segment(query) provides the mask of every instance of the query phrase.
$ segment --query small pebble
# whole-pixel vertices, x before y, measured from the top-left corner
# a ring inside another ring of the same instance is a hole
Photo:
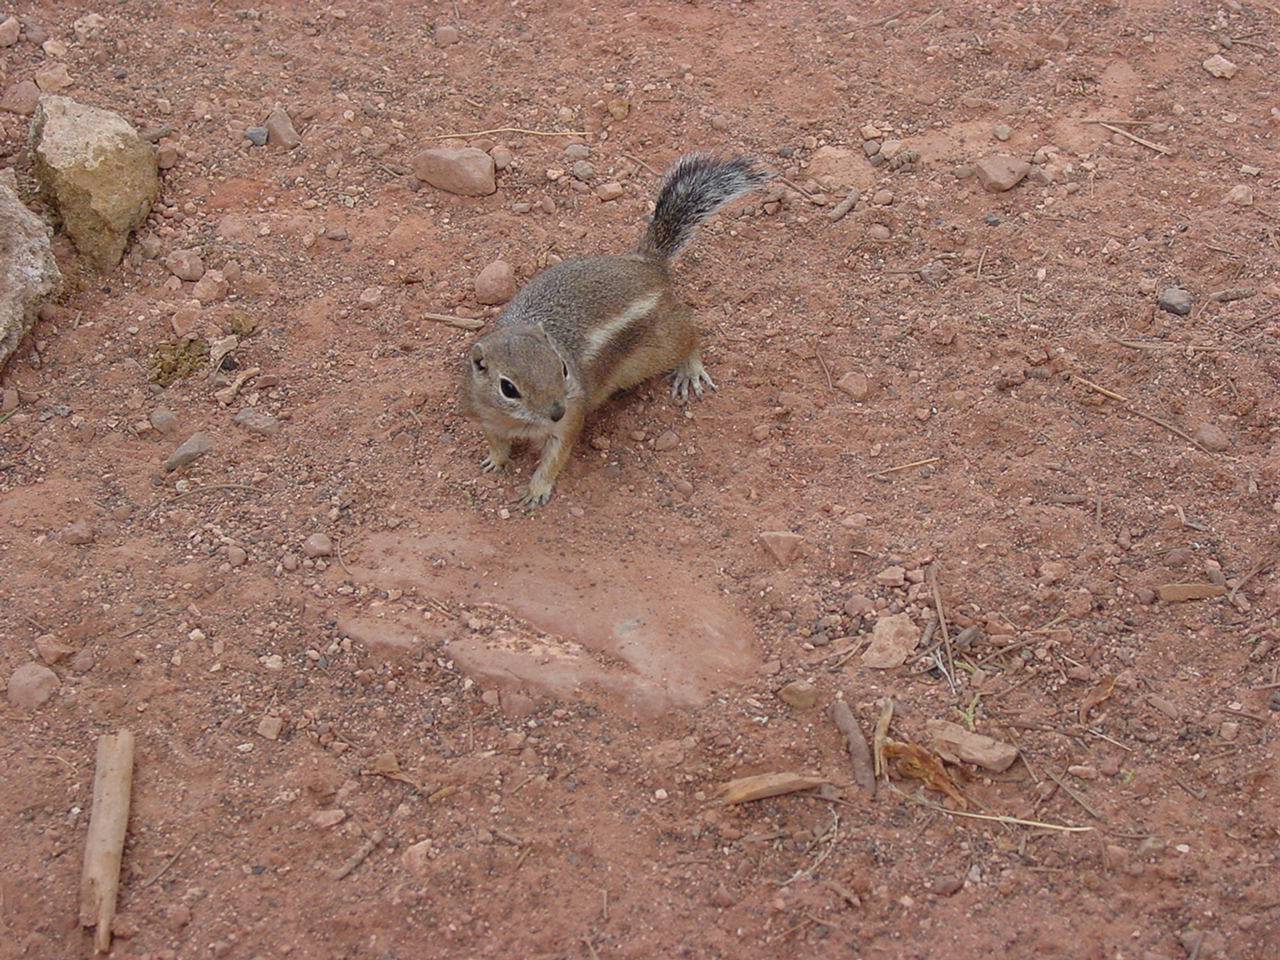
[[[193,435],[176,449],[164,463],[164,468],[167,472],[171,472],[187,465],[213,450],[212,440],[207,433],[199,432]]]
[[[281,421],[274,415],[249,407],[245,407],[234,417],[234,423],[249,432],[264,436],[275,436],[281,431]]]
[[[269,134],[268,129],[264,126],[249,127],[245,131],[245,138],[255,146],[261,147],[267,144]]]
[[[1010,127],[1004,124],[996,124],[993,128],[992,132],[994,137],[999,141],[1004,142],[1009,140],[1012,132]]]
[[[91,544],[95,538],[95,533],[93,528],[87,521],[81,520],[72,523],[63,530],[62,540],[68,544],[80,546]]]
[[[1252,206],[1254,202],[1254,193],[1253,188],[1245,184],[1241,184],[1232,188],[1226,195],[1223,202],[1228,205],[1244,207]]]
[[[673,431],[665,431],[657,437],[654,443],[654,449],[659,452],[666,452],[676,448],[679,442],[678,437]]]
[[[19,666],[10,676],[7,687],[7,696],[11,705],[21,710],[33,710],[43,705],[52,697],[60,685],[57,675],[48,667],[42,664],[31,662]]]
[[[600,200],[606,202],[612,201],[621,198],[624,194],[624,189],[621,184],[616,181],[609,181],[598,186],[595,191]]]
[[[1199,444],[1211,452],[1223,452],[1230,448],[1231,440],[1227,433],[1216,424],[1209,422],[1204,422],[1195,427],[1192,435]]]
[[[281,106],[277,105],[270,113],[264,125],[268,133],[268,140],[271,144],[288,149],[292,149],[300,145],[301,140],[287,111]]]
[[[1215,77],[1229,80],[1235,76],[1238,71],[1238,66],[1220,54],[1215,54],[1203,61],[1202,66],[1208,73]]]
[[[331,556],[333,551],[333,544],[331,538],[323,533],[315,533],[308,537],[304,543],[302,548],[305,556],[313,559]]]
[[[487,305],[498,305],[506,303],[516,294],[516,275],[513,267],[505,261],[496,260],[485,267],[476,277],[473,285],[476,298],[479,303]]]
[[[812,684],[802,681],[794,681],[782,687],[778,692],[778,697],[793,708],[804,710],[812,709],[817,704],[819,695],[818,689]]]
[[[1163,288],[1158,297],[1158,306],[1167,312],[1180,316],[1190,315],[1193,303],[1192,295],[1184,289],[1174,286]]]

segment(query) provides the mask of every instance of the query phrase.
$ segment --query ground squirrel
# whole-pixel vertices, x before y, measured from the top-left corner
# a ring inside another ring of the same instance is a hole
[[[571,258],[538,274],[516,295],[497,320],[495,329],[474,343],[467,357],[462,392],[463,412],[482,427],[489,445],[484,470],[506,469],[514,441],[543,441],[540,461],[522,500],[526,506],[539,506],[549,500],[557,477],[567,462],[588,414],[615,393],[660,373],[672,373],[672,396],[682,400],[716,386],[702,364],[698,334],[690,309],[673,292],[668,264],[702,223],[724,204],[762,185],[768,178],[745,159],[722,160],[703,155],[684,155],[663,178],[653,216],[636,250],[624,255]]]

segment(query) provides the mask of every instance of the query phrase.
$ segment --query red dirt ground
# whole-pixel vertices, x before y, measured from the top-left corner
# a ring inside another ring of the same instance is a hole
[[[69,290],[2,375],[21,403],[0,425],[0,655],[6,679],[47,634],[68,647],[55,697],[31,714],[6,704],[0,731],[1,955],[45,958],[89,956],[76,905],[97,734],[129,727],[139,743],[114,955],[121,958],[850,957],[1272,958],[1280,954],[1277,528],[1280,506],[1280,247],[1276,9],[1271,3],[841,4],[786,0],[566,4],[527,2],[317,4],[109,3],[101,35],[77,41],[71,25],[92,7],[17,0],[25,36],[0,54],[0,87],[31,77],[45,61],[32,27],[68,44],[69,95],[173,132],[161,208],[116,275],[89,278],[62,243]],[[796,185],[739,204],[706,228],[677,268],[680,287],[703,321],[717,394],[684,410],[655,382],[616,400],[595,420],[550,505],[528,518],[514,506],[519,480],[481,475],[482,438],[455,411],[456,368],[470,335],[424,318],[426,311],[488,317],[471,290],[480,268],[503,258],[525,279],[560,256],[625,249],[639,234],[661,168],[694,147],[746,151]],[[926,721],[947,718],[1020,747],[1023,757],[1004,773],[951,766],[971,811],[1092,830],[1075,832],[958,816],[898,771],[872,801],[859,791],[826,704],[842,695],[869,732],[886,696],[895,702],[894,738],[927,744]],[[229,407],[213,396],[235,373],[153,388],[146,367],[189,297],[160,259],[192,245],[231,277],[230,298],[195,315],[200,332],[221,335],[243,314],[259,328],[233,356],[261,373]],[[411,156],[441,134],[499,128],[589,132],[583,137],[491,134],[515,156],[492,197],[453,197],[407,177]],[[931,617],[933,576],[952,630],[981,628],[955,656],[958,690],[917,656],[900,669],[869,670],[856,654],[879,613]],[[819,774],[835,788],[724,808],[713,801],[721,782],[782,769]],[[988,193],[962,168],[998,151],[1028,159],[1049,143],[1059,152],[1011,192]],[[279,102],[293,114],[304,143],[295,151],[250,147],[242,135]],[[565,174],[572,141],[626,194],[607,204]],[[862,151],[865,124],[919,152],[915,164],[872,166]],[[26,118],[0,113],[0,164],[27,173]],[[193,431],[211,434],[215,451],[172,475],[159,464]],[[1165,603],[1154,590],[1172,582],[1224,583],[1229,596]],[[245,403],[281,418],[276,436],[250,435],[231,419]],[[1157,292],[1176,283],[1195,298],[1189,317],[1157,309]],[[804,537],[785,566],[762,548],[761,532]],[[343,880],[333,874],[375,829],[387,839]],[[817,688],[811,710],[784,704],[776,691],[799,679]],[[854,184],[865,199],[838,223],[825,214]],[[1200,64],[1220,50],[1240,71],[1216,80]],[[314,533],[331,537],[332,556],[298,563]],[[149,427],[156,408],[177,414],[173,435]],[[1081,700],[1115,682],[1112,694],[1081,719]],[[1084,121],[1102,117],[1169,153]],[[73,521],[92,526],[91,544],[68,542]],[[1252,205],[1224,202],[1242,184]]]

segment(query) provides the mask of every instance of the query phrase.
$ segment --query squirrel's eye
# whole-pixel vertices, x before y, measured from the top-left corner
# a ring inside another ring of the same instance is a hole
[[[514,400],[519,399],[522,395],[518,388],[507,378],[500,378],[500,391],[504,397]]]
[[[569,374],[568,368],[566,363],[562,361],[562,365],[563,375],[567,381]]]

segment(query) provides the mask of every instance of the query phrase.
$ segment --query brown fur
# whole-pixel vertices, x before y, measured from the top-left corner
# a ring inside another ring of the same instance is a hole
[[[722,162],[700,157],[682,159],[664,181],[654,219],[636,253],[568,260],[540,273],[518,293],[499,318],[494,330],[475,343],[467,358],[462,391],[463,412],[483,428],[489,447],[484,469],[506,469],[515,441],[543,442],[540,460],[523,501],[530,505],[545,503],[571,454],[588,415],[616,393],[661,373],[673,372],[673,394],[683,398],[714,384],[701,365],[698,331],[690,308],[674,294],[666,261],[718,206],[764,181],[743,161]]]

